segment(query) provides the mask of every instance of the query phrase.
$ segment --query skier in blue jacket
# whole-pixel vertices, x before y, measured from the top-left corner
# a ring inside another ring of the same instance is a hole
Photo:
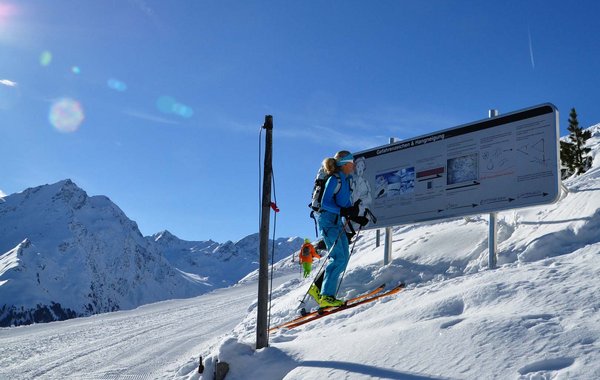
[[[349,260],[349,243],[344,228],[345,224],[342,220],[342,216],[363,225],[369,221],[365,218],[358,216],[360,199],[352,205],[352,190],[350,186],[351,175],[354,171],[354,157],[349,151],[340,151],[332,158],[328,158],[323,161],[323,166],[329,177],[326,183],[321,204],[321,209],[317,217],[319,231],[324,240],[329,252],[329,261],[325,270],[319,295],[319,285],[316,280],[309,290],[309,294],[315,298],[321,307],[334,306],[340,306],[345,302],[335,298],[337,290],[339,278],[346,268]]]

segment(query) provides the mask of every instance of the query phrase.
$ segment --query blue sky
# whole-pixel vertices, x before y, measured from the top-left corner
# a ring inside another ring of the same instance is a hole
[[[561,134],[565,135],[569,109],[576,107],[582,127],[600,123],[598,92],[600,81],[600,3],[592,1],[188,1],[117,0],[95,1],[0,1],[0,191],[7,194],[69,178],[92,195],[107,195],[148,235],[166,229],[185,240],[235,240],[258,231],[259,130],[267,113],[274,116],[274,172],[278,205],[277,236],[315,236],[307,206],[315,173],[322,159],[342,149],[356,151],[387,143],[389,137],[408,138],[485,118],[490,107],[506,113],[550,101],[560,110]]]

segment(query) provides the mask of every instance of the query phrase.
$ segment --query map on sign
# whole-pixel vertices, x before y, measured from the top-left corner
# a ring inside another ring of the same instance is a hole
[[[558,111],[551,103],[534,107],[423,136],[355,153],[356,172],[353,178],[353,198],[362,200],[362,207],[370,209],[377,219],[377,224],[370,224],[365,228],[375,228],[505,210],[555,202],[559,195],[560,180],[558,130]]]

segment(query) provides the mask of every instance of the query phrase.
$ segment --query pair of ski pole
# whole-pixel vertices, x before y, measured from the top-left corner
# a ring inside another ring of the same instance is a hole
[[[353,243],[352,248],[350,251],[348,261],[349,261],[354,251],[355,246],[363,226],[364,225],[360,225],[358,230],[356,234],[356,237]],[[370,216],[373,223],[376,224],[377,220],[377,219],[373,213],[367,208],[365,208],[364,211],[363,216],[365,217]],[[337,289],[336,290],[336,295],[339,290],[344,277],[345,273],[347,269],[347,264],[346,267],[343,272],[340,278]]]
[[[337,244],[342,233],[345,233],[346,227],[350,220],[346,219],[343,226],[335,240],[333,245],[329,248],[326,254],[322,257],[323,261],[321,265],[317,274],[309,287],[305,293],[301,301],[300,300],[300,305],[304,304],[307,296],[311,287],[323,273],[325,265],[330,254],[333,250]],[[302,308],[301,313],[306,310]]]
[[[350,221],[347,217],[343,226],[335,240],[333,245],[329,248],[326,255],[322,257],[324,259],[318,272],[311,284],[305,293],[301,301],[300,300],[300,305],[304,304],[309,291],[311,286],[322,276],[327,259],[337,244],[341,235],[346,232],[346,228]],[[361,225],[358,230],[349,255],[348,261],[352,255],[357,241],[363,226]],[[367,208],[365,208],[363,216],[370,216],[372,222],[376,224],[377,219],[373,213]],[[336,295],[339,290],[347,268],[347,265],[342,274],[336,290]],[[301,308],[301,313],[306,312],[305,308]]]

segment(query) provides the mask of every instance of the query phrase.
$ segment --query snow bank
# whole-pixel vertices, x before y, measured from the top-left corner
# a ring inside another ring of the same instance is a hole
[[[593,168],[580,177],[568,179],[565,183],[570,192],[555,204],[501,213],[499,219],[498,270],[487,270],[487,215],[394,228],[393,259],[389,265],[382,266],[383,247],[375,248],[375,231],[364,232],[357,243],[340,291],[340,297],[351,297],[385,283],[390,287],[400,282],[408,283],[407,289],[398,295],[329,316],[291,330],[282,329],[270,334],[270,347],[255,352],[256,303],[250,305],[247,316],[217,348],[207,361],[224,360],[230,364],[229,380],[251,378],[282,379],[332,378],[451,379],[496,378],[538,379],[571,378],[591,379],[600,378],[600,302],[598,298],[600,270],[600,163],[596,156],[600,148],[600,124],[592,128],[594,138],[589,143],[594,159]],[[271,326],[296,317],[299,302],[312,280],[298,277],[273,290]],[[288,259],[278,263],[278,270],[293,270],[297,264]]]

